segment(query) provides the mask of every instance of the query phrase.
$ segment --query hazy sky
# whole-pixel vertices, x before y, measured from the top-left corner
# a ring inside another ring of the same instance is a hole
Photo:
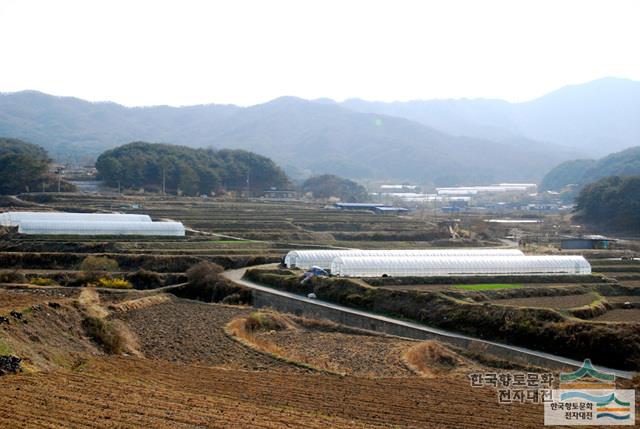
[[[0,0],[0,92],[30,89],[93,100],[112,100],[126,105],[228,103],[245,105],[259,103],[285,94],[309,98],[328,97],[340,100],[352,97],[389,101],[415,99],[471,97],[496,97],[516,101],[530,99],[567,84],[580,83],[608,75],[640,80],[640,1],[537,0],[403,1],[312,0],[144,1]]]

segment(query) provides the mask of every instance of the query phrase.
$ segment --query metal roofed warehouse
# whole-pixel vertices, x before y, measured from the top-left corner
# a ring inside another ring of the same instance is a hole
[[[471,276],[494,275],[584,275],[591,274],[591,266],[583,256],[471,256],[429,257],[420,256],[410,257],[368,257],[337,256],[331,264],[331,274],[348,277],[410,276]]]
[[[300,250],[290,251],[286,256],[284,262],[288,268],[310,269],[313,265],[326,269],[330,269],[334,258],[340,256],[353,256],[364,257],[368,256],[377,257],[389,257],[393,256],[404,257],[429,256],[503,256],[507,257],[524,255],[519,249],[471,248],[456,248],[452,249],[415,249],[393,250],[362,250],[358,249],[342,250],[337,249],[327,250]]]

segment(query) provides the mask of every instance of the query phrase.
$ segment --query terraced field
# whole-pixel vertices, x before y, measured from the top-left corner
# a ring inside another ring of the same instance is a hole
[[[597,321],[616,322],[629,322],[640,323],[640,309],[614,309],[608,311],[602,315],[601,315],[591,320]]]
[[[512,299],[502,299],[491,301],[492,303],[502,305],[507,305],[525,307],[537,307],[562,309],[578,307],[590,304],[598,298],[595,294],[581,294],[579,295],[549,296],[543,297],[514,298]]]
[[[373,379],[304,374],[241,371],[176,364],[133,358],[106,358],[94,360],[78,371],[61,371],[4,377],[0,379],[0,425],[5,427],[46,428],[65,426],[84,428],[127,427],[180,428],[204,427],[227,428],[279,428],[283,427],[326,428],[386,428],[391,427],[414,428],[484,428],[539,427],[542,423],[542,406],[530,405],[499,406],[494,390],[470,388],[468,381],[463,379]]]
[[[253,309],[244,307],[205,304],[195,301],[175,299],[152,306],[123,313],[119,313],[114,316],[125,322],[137,337],[142,353],[151,359],[185,363],[195,363],[211,366],[222,366],[246,370],[281,370],[285,369],[298,371],[297,367],[290,366],[245,347],[225,334],[224,326],[235,317],[248,315]]]

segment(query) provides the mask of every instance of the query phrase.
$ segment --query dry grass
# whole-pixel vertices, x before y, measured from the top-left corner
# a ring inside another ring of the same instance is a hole
[[[434,341],[424,341],[410,348],[404,353],[403,358],[408,366],[417,373],[428,378],[433,378],[455,372],[460,372],[463,370],[467,370],[474,366],[472,362],[455,353],[444,346]]]
[[[145,308],[163,303],[171,300],[172,298],[170,294],[161,294],[125,301],[115,304],[109,306],[109,309],[113,311],[122,313]]]

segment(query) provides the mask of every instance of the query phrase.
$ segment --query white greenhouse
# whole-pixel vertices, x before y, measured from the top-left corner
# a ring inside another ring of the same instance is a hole
[[[524,255],[519,249],[512,249],[475,248],[454,248],[450,249],[416,249],[394,250],[361,250],[357,249],[349,250],[302,250],[290,251],[286,256],[284,262],[288,268],[310,269],[313,265],[326,269],[330,269],[333,259],[339,256],[368,257],[407,257],[430,256],[434,257],[439,256],[500,256],[507,257]]]
[[[591,267],[588,261],[582,256],[477,256],[425,257],[421,256],[409,257],[365,257],[337,256],[331,264],[331,274],[348,277],[413,276],[472,276],[495,275],[586,275],[591,273]]]
[[[79,213],[57,212],[27,212],[17,211],[15,212],[6,212],[0,214],[0,226],[19,226],[21,222],[26,221],[62,221],[85,222],[103,221],[107,222],[152,222],[151,218],[147,215],[137,214],[98,213]]]
[[[185,236],[185,228],[181,222],[129,222],[97,221],[37,220],[21,221],[18,228],[18,233],[30,235],[133,235],[156,236]]]

